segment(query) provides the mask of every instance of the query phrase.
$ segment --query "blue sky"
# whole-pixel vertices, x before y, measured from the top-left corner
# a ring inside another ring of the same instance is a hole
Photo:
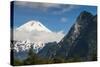
[[[28,21],[33,20],[38,20],[44,25],[52,31],[56,32],[60,31],[64,31],[64,33],[67,33],[72,25],[74,24],[77,17],[81,12],[85,10],[86,11],[90,12],[94,15],[97,14],[97,7],[93,6],[88,6],[76,5],[58,4],[42,3],[26,2],[16,1],[18,2],[14,2],[14,26],[15,28],[20,26]]]

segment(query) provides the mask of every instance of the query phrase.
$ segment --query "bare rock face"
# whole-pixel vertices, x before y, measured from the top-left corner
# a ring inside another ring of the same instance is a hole
[[[49,56],[47,56],[48,53],[51,53],[46,51],[51,51],[51,52],[55,51],[54,52],[52,59],[53,58],[61,58],[67,60],[71,59],[69,58],[73,59],[76,59],[77,57],[77,60],[85,61],[96,60],[97,54],[97,27],[96,29],[97,25],[97,16],[95,16],[90,13],[86,11],[81,12],[80,14],[77,18],[75,23],[71,28],[67,35],[65,35],[63,39],[58,43],[54,45],[52,46],[46,46],[40,51],[39,55],[41,55],[41,57],[49,57],[49,59],[51,55],[52,57],[52,54],[49,54]],[[52,49],[53,49],[55,45],[58,47],[56,49],[52,51],[51,50]],[[48,45],[53,45],[51,44],[50,44]]]
[[[84,61],[87,60],[93,60],[94,55],[96,59],[97,52],[96,54],[97,50],[96,52],[97,46],[97,31],[96,26],[97,28],[97,23],[96,19],[97,21],[97,16],[93,16],[91,13],[84,11],[78,16],[78,18],[77,17],[76,22],[72,27],[69,32],[63,39],[59,44],[61,45],[61,47],[58,51],[57,56],[64,57],[65,59],[68,58],[66,59],[71,58],[81,58],[79,59]]]

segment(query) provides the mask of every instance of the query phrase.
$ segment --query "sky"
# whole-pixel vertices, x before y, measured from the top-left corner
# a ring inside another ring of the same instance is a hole
[[[63,31],[65,34],[68,33],[68,32],[73,24],[75,23],[76,19],[82,11],[85,11],[83,10],[90,12],[94,15],[97,14],[97,7],[95,6],[91,6],[85,5],[87,6],[80,5],[64,4],[47,3],[31,2],[17,1],[15,2],[14,3],[14,11],[13,9],[14,13],[13,15],[14,19],[14,28],[16,28],[31,20],[37,20],[39,21],[45,26],[52,31],[55,32]]]

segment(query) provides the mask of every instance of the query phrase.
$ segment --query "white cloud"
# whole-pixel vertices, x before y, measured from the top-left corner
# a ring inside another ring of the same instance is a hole
[[[61,22],[66,22],[67,20],[67,18],[66,17],[62,17],[61,20]]]
[[[24,7],[28,7],[32,8],[41,9],[41,11],[44,10],[42,11],[49,10],[47,9],[54,7],[52,8],[57,8],[61,6],[58,4],[49,3],[45,3],[33,2],[29,2],[21,1],[17,1],[13,3],[16,5],[18,5]]]
[[[17,5],[30,7],[36,8],[41,7],[46,7],[44,8],[48,7],[46,8],[53,7],[59,7],[59,4],[49,3],[45,3],[35,2],[31,2],[19,1],[15,1],[14,4]]]
[[[44,43],[51,42],[55,41],[58,42],[63,38],[65,34],[61,31],[56,33],[57,32],[47,33],[49,32],[44,32],[34,31],[30,33],[31,32],[23,31],[14,31],[14,40],[22,40],[20,41],[26,40],[30,40],[32,42],[43,42]]]
[[[54,11],[50,13],[57,14],[61,14],[68,11],[72,10],[74,7],[75,9],[74,5],[70,5],[62,4],[48,3],[44,3],[34,2],[29,2],[21,1],[17,1],[13,3],[16,5],[18,5],[24,7],[28,7],[32,8],[39,9],[42,11],[47,11],[51,8],[58,9],[56,10],[52,10]]]
[[[59,11],[54,11],[53,14],[60,15],[63,13],[70,11],[76,8],[75,7],[74,5],[63,5],[65,6],[60,8],[63,8]]]

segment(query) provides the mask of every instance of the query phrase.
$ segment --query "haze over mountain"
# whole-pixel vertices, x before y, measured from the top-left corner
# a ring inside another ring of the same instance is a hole
[[[57,41],[55,42],[59,42],[64,36],[63,32],[53,32],[46,27],[40,22],[35,20],[30,20],[32,21],[29,21],[22,25],[16,29],[14,31],[14,41],[18,41],[15,43],[15,45],[14,49],[17,51],[21,50],[24,51],[29,49],[31,45],[33,45],[35,50],[36,50],[37,53],[38,51],[38,50],[42,49],[45,45],[45,43]]]

